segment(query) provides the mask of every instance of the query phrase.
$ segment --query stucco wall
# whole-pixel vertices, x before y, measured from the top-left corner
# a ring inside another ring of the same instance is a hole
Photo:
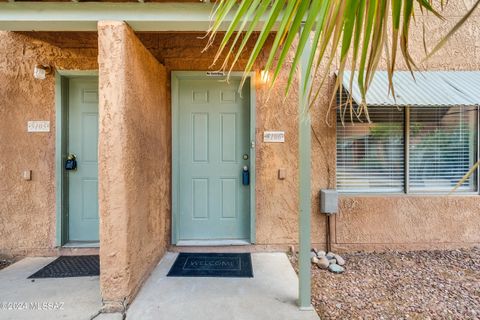
[[[55,85],[54,75],[50,75],[44,80],[34,80],[33,75],[33,68],[38,63],[54,65],[57,69],[88,70],[97,69],[97,49],[93,47],[81,47],[67,46],[60,48],[26,34],[0,32],[0,253],[16,255],[35,254],[54,254],[55,238]],[[51,128],[49,133],[27,133],[27,124],[28,120],[49,120]],[[32,170],[32,181],[26,181],[21,178],[23,170]]]
[[[444,248],[473,245],[480,242],[478,233],[480,224],[480,202],[478,196],[410,196],[390,197],[372,196],[370,197],[342,197],[340,214],[336,220],[336,233],[335,237],[338,248],[343,250],[368,249],[382,250],[393,247],[399,249]]]
[[[171,156],[170,135],[170,108],[166,101],[166,70],[140,42],[127,24],[120,22],[99,22],[99,32],[100,131],[99,140],[99,163],[101,235],[100,241],[101,273],[101,290],[106,310],[121,309],[123,304],[128,304],[145,278],[166,250],[168,234],[166,220],[170,215]]]

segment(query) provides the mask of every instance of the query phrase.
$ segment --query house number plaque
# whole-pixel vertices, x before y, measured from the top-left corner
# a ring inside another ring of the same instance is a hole
[[[50,132],[50,121],[28,121],[27,124],[27,132]]]
[[[264,134],[264,142],[271,143],[284,143],[285,141],[285,135],[284,131],[265,131]]]

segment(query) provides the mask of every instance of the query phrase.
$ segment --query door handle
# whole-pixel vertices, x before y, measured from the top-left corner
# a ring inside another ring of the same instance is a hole
[[[242,177],[242,183],[244,186],[248,186],[250,182],[249,175],[249,170],[248,166],[244,166],[243,168]]]

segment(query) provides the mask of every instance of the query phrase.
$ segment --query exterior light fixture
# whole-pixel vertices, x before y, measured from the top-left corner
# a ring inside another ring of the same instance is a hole
[[[33,74],[35,79],[43,80],[47,77],[45,76],[48,75],[52,73],[52,67],[49,65],[36,64],[34,68],[34,72]]]
[[[260,77],[261,83],[267,84],[270,80],[270,74],[268,70],[261,70],[260,73]]]

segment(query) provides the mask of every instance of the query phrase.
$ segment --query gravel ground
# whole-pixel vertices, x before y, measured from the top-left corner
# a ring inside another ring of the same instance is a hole
[[[313,304],[321,319],[480,319],[480,247],[470,249],[439,251],[425,251],[345,254],[346,265],[344,274],[334,274],[312,265],[312,276]],[[290,257],[293,265],[297,270],[297,257]]]

